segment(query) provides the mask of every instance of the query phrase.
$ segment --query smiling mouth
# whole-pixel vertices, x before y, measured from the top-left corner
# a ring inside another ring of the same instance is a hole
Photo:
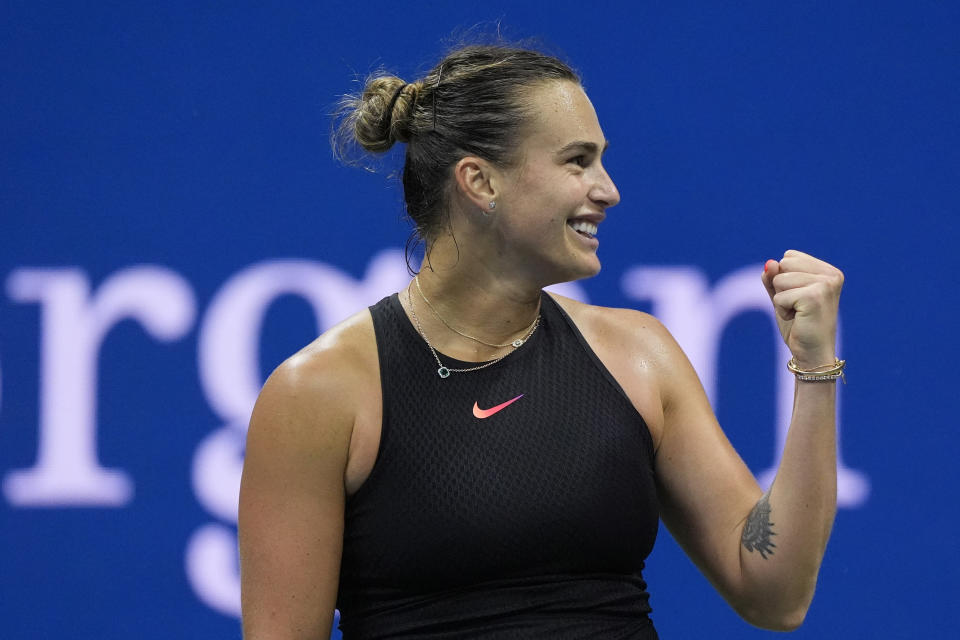
[[[589,221],[581,220],[570,220],[567,224],[576,232],[588,238],[595,238],[598,230],[598,225]]]

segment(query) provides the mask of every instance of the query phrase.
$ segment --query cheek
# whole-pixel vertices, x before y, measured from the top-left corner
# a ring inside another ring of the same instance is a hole
[[[523,178],[516,184],[517,192],[522,199],[520,218],[515,221],[517,225],[530,229],[536,228],[546,233],[550,230],[562,230],[570,216],[575,213],[582,199],[581,184],[567,175],[558,176],[556,171],[545,171],[528,168],[524,173]]]

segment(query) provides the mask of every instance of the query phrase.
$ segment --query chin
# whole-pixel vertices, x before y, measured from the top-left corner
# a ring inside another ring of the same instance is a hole
[[[599,257],[595,250],[588,258],[583,265],[585,273],[579,278],[585,278],[597,275],[601,270],[602,266]]]
[[[560,282],[567,282],[586,279],[596,276],[601,270],[601,264],[598,258],[594,255],[591,261],[579,264],[573,269],[568,270],[564,277]]]
[[[547,259],[540,263],[542,266],[529,274],[540,281],[540,288],[560,283],[581,280],[593,277],[601,271],[601,263],[595,251],[585,252],[579,248],[570,248],[565,253],[548,256],[542,256]]]

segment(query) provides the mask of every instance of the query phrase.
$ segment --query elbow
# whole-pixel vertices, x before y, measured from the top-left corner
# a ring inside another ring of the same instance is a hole
[[[809,608],[810,600],[808,599],[802,602],[794,603],[783,603],[778,606],[763,606],[739,607],[735,610],[745,621],[754,626],[763,629],[772,631],[787,632],[796,630],[803,624]]]
[[[786,632],[798,629],[804,622],[816,591],[819,563],[805,566],[795,564],[790,567],[781,567],[779,571],[764,576],[759,580],[754,573],[754,580],[741,584],[741,588],[735,591],[736,596],[729,600],[734,609],[745,621],[752,625],[766,630]]]
[[[746,619],[752,625],[762,629],[781,632],[789,632],[798,629],[804,622],[806,615],[806,609],[801,611],[793,612],[774,617],[765,617],[754,620]]]

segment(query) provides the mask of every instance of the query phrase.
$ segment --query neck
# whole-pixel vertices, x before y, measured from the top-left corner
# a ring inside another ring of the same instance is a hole
[[[491,345],[506,345],[518,338],[523,338],[539,315],[541,289],[496,274],[475,264],[469,267],[466,260],[451,262],[431,251],[430,260],[424,260],[418,278],[420,287],[415,281],[410,283],[403,298],[407,305],[414,305],[425,334],[439,351],[461,360],[484,360],[499,356],[512,347],[495,347]],[[461,335],[466,334],[476,340]]]

